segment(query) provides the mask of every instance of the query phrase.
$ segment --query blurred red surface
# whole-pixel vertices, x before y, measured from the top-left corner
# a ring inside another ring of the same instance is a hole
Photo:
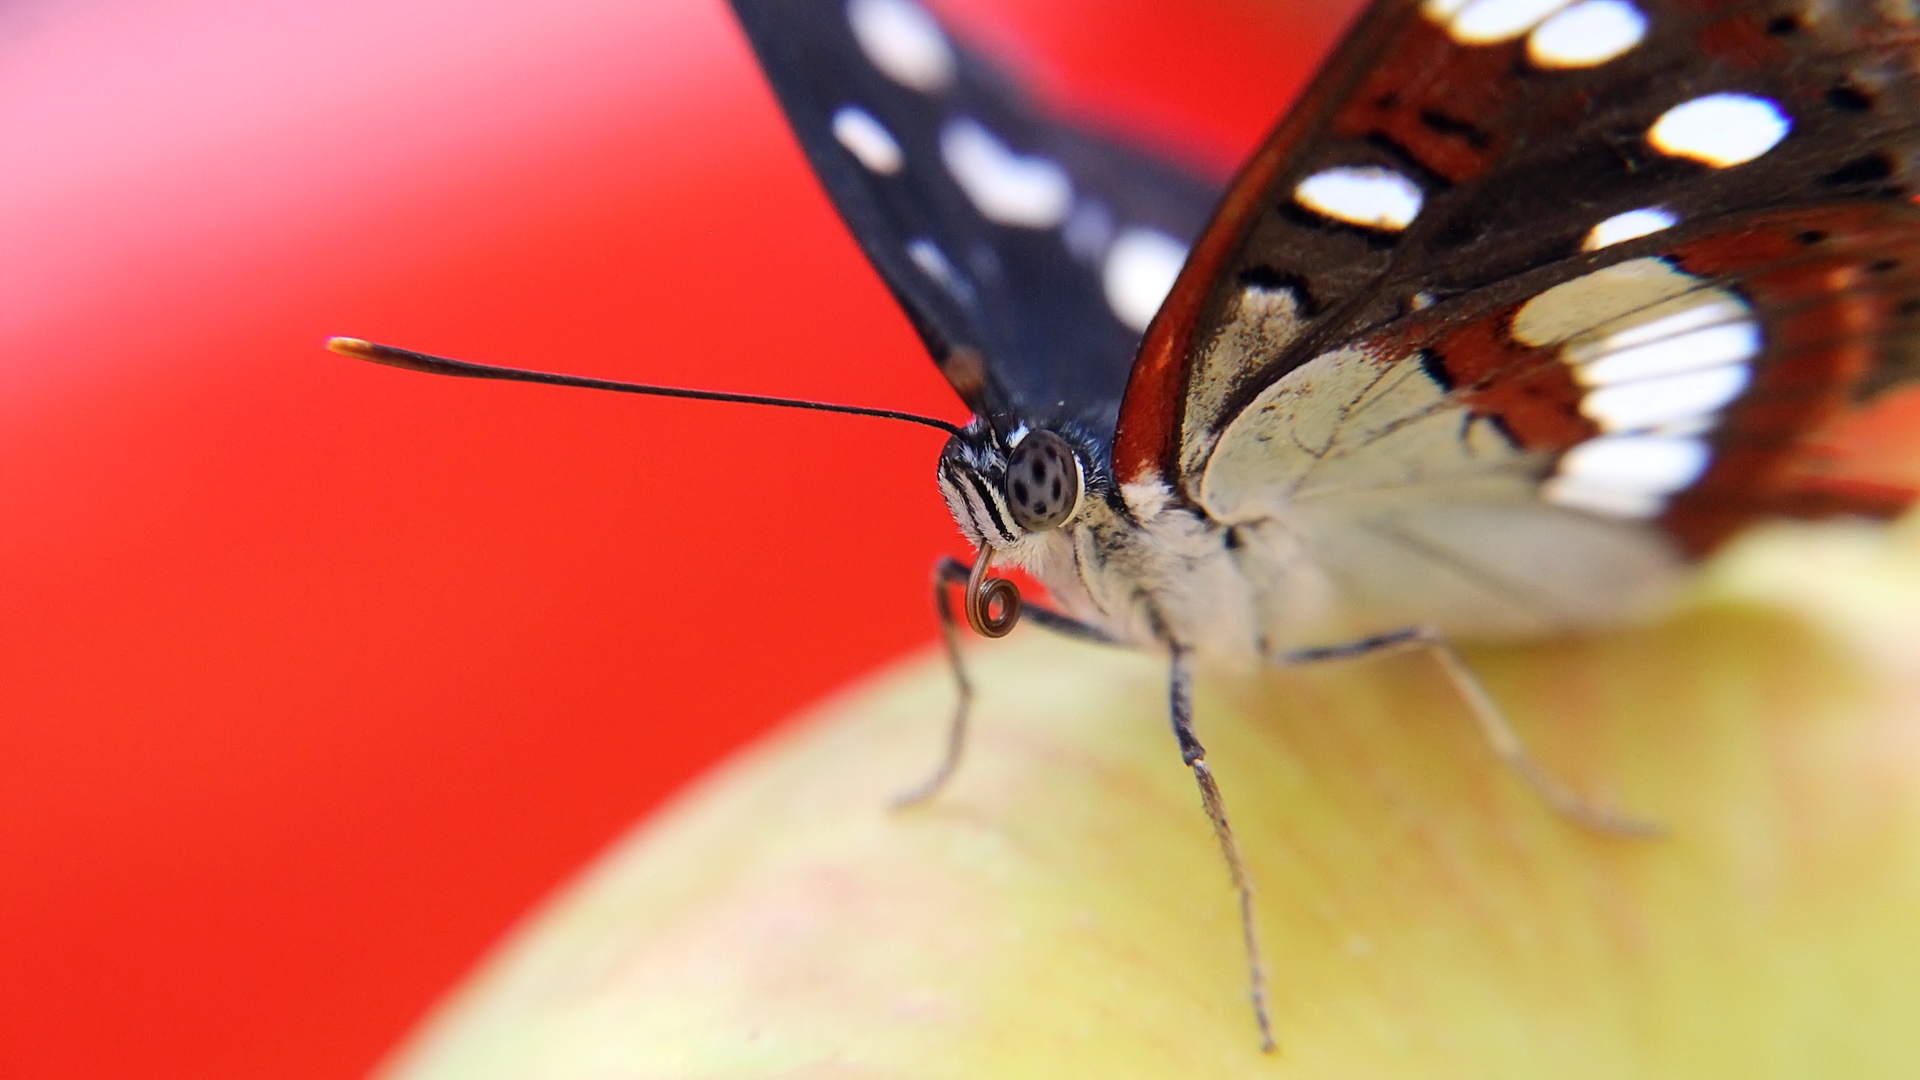
[[[324,336],[343,332],[488,361],[960,414],[813,184],[719,3],[172,0],[35,0],[0,15],[0,477],[0,1074],[9,1077],[346,1077],[361,1074],[514,919],[612,837],[710,764],[809,700],[932,637],[924,583],[930,559],[959,545],[930,481],[938,435],[886,424],[448,380],[353,364],[319,350]],[[1024,52],[1059,99],[1225,168],[1257,138],[1331,39],[1339,13],[1251,0],[955,3],[941,5],[974,32]]]

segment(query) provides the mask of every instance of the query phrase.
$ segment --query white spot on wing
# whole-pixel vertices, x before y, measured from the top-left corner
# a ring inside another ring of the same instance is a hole
[[[1521,35],[1568,4],[1569,0],[1472,0],[1445,21],[1447,30],[1454,39],[1463,44],[1490,44],[1510,39]]]
[[[1649,128],[1648,139],[1658,150],[1672,156],[1691,158],[1720,169],[1756,159],[1777,145],[1791,130],[1791,120],[1770,99],[1738,93],[1716,93],[1692,99],[1668,110]]]
[[[1330,168],[1311,175],[1297,185],[1294,196],[1301,205],[1322,215],[1352,224],[1395,231],[1406,228],[1417,216],[1423,203],[1422,191],[1410,179],[1392,170],[1376,166]]]
[[[1616,435],[1589,440],[1566,453],[1559,463],[1559,474],[1546,484],[1545,497],[1556,503],[1618,516],[1650,516],[1662,509],[1664,496],[1694,483],[1705,470],[1711,454],[1699,439],[1658,435]]]
[[[1586,386],[1604,386],[1745,362],[1759,352],[1761,342],[1758,326],[1733,304],[1702,305],[1605,339],[1597,356],[1577,366],[1577,377]]]
[[[1708,449],[1699,439],[1654,435],[1619,435],[1590,440],[1563,455],[1559,470],[1561,474],[1589,482],[1658,493],[1668,493],[1685,487],[1699,478],[1709,459]]]
[[[1596,484],[1572,476],[1558,475],[1549,479],[1543,487],[1543,495],[1548,502],[1574,509],[1585,510],[1614,517],[1639,518],[1654,517],[1665,507],[1665,497],[1659,493]]]
[[[1678,219],[1672,212],[1658,208],[1642,208],[1615,215],[1596,224],[1589,233],[1583,245],[1583,250],[1592,251],[1614,244],[1650,235],[1673,226]]]
[[[1553,287],[1528,300],[1515,315],[1511,332],[1521,343],[1532,346],[1558,344],[1619,319],[1652,309],[1658,303],[1696,291],[1703,282],[1658,258],[1637,258],[1605,267]]]
[[[898,172],[903,162],[903,155],[898,143],[880,122],[863,110],[849,105],[837,110],[832,119],[832,130],[836,140],[864,166],[875,174],[892,175]]]
[[[917,91],[932,93],[950,86],[956,70],[956,58],[940,26],[924,9],[909,0],[847,0],[846,16],[856,41],[875,67],[894,80]]]
[[[963,303],[970,303],[973,298],[971,288],[939,247],[931,240],[923,237],[912,240],[907,246],[907,252],[910,259],[919,269]]]
[[[1187,247],[1178,241],[1158,231],[1141,228],[1127,228],[1115,239],[1105,258],[1102,277],[1105,296],[1115,315],[1124,323],[1137,331],[1144,332],[1171,290],[1186,259]]]
[[[1115,226],[1111,212],[1103,203],[1093,199],[1084,199],[1077,202],[1061,229],[1063,242],[1074,257],[1084,263],[1095,264],[1103,257],[1114,238]]]
[[[1581,411],[1607,433],[1568,450],[1542,493],[1551,503],[1617,517],[1648,517],[1663,510],[1667,496],[1696,481],[1711,455],[1701,438],[1716,426],[1720,412],[1738,398],[1752,380],[1751,362],[1762,350],[1763,333],[1748,304],[1735,294],[1653,257],[1626,261],[1563,283],[1529,300],[1516,315],[1512,329],[1516,339],[1533,346],[1559,345],[1579,384],[1591,388],[1582,398]]]
[[[1675,301],[1644,313],[1653,317],[1630,326],[1610,332],[1598,347],[1599,354],[1660,342],[1699,329],[1735,322],[1750,322],[1750,310],[1745,303],[1722,290],[1713,289],[1681,298],[1682,308],[1675,313],[1654,315],[1656,311],[1672,307]],[[1575,359],[1590,360],[1595,354],[1594,350],[1581,345],[1574,350]]]
[[[1529,60],[1542,68],[1573,68],[1594,66],[1611,60],[1631,50],[1644,38],[1648,21],[1636,6],[1626,0],[1584,0],[1550,17],[1532,30],[1528,42]]]
[[[1675,375],[1607,385],[1589,392],[1582,400],[1581,411],[1609,432],[1641,430],[1698,420],[1709,417],[1737,396],[1750,382],[1751,372],[1745,365],[1727,365]]]
[[[950,122],[941,133],[942,158],[949,172],[981,215],[999,224],[1047,229],[1063,222],[1072,203],[1072,185],[1064,169],[1048,159],[1018,155],[975,121],[963,119]]]

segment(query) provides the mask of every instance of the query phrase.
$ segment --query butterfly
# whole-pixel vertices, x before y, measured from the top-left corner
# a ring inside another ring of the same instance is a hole
[[[762,68],[825,191],[973,417],[964,427],[879,409],[627,384],[467,364],[342,338],[336,351],[419,370],[868,414],[944,429],[937,484],[976,561],[939,563],[935,591],[961,693],[943,763],[907,803],[932,796],[958,766],[971,694],[961,666],[951,588],[975,631],[999,637],[1022,616],[1072,636],[1157,650],[1170,658],[1170,720],[1239,894],[1255,1016],[1265,1047],[1273,1047],[1250,892],[1223,801],[1193,727],[1193,668],[1207,657],[1301,663],[1417,647],[1438,659],[1504,760],[1557,810],[1604,830],[1643,832],[1641,825],[1588,805],[1533,762],[1450,643],[1568,633],[1656,613],[1707,555],[1762,519],[1898,515],[1918,493],[1833,468],[1833,441],[1920,378],[1920,212],[1913,182],[1920,152],[1920,27],[1901,5],[1777,0],[1375,0],[1300,99],[1225,189],[1176,159],[1051,114],[914,0],[732,0]],[[1027,604],[992,565],[1022,567],[1045,586],[1053,606]]]

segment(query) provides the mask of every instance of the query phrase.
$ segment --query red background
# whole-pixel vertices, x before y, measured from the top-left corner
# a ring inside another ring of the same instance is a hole
[[[529,905],[689,778],[805,702],[931,638],[926,567],[959,544],[930,481],[939,435],[905,426],[426,377],[350,363],[318,348],[342,332],[487,361],[960,414],[815,188],[719,3],[568,0],[522,5],[447,0],[25,0],[0,11],[0,727],[0,1076],[334,1078],[358,1075]],[[1257,138],[1329,43],[1339,14],[1266,0],[1000,0],[949,8],[974,31],[1024,51],[1054,95],[1227,169]]]

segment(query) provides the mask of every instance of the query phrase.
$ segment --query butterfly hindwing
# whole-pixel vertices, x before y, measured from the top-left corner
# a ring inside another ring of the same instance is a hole
[[[734,0],[735,9],[815,172],[865,252],[894,292],[951,382],[974,410],[1006,428],[1020,420],[1075,420],[1108,437],[1141,333],[1218,198],[1221,185],[1161,156],[1049,116],[994,66],[955,40],[922,8],[906,0]]]
[[[1816,466],[1818,436],[1881,392],[1913,381],[1912,322],[1920,300],[1920,220],[1910,197],[1920,126],[1912,59],[1915,30],[1884,6],[1627,0],[1378,3],[1235,185],[1148,337],[1125,403],[1114,457],[1121,481],[1164,485],[1229,523],[1284,512],[1332,515],[1347,531],[1335,547],[1353,551],[1352,528],[1393,534],[1401,564],[1458,562],[1492,592],[1589,583],[1556,560],[1516,580],[1511,561],[1486,566],[1487,538],[1513,528],[1622,537],[1650,522],[1679,553],[1704,553],[1758,515],[1897,511],[1913,493],[1823,481]],[[1649,579],[1635,540],[1559,547],[1621,552],[1622,579]],[[1430,536],[1400,527],[1418,517]]]

